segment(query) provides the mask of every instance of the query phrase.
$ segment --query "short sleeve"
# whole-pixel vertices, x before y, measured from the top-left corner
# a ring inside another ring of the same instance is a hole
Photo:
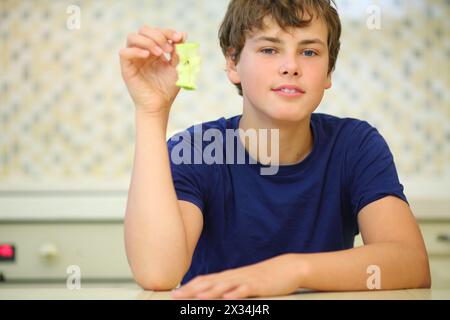
[[[355,128],[349,138],[349,150],[347,154],[347,171],[349,175],[349,188],[351,205],[353,217],[357,217],[361,209],[370,203],[390,195],[398,197],[408,203],[403,191],[404,189],[399,180],[393,157],[385,140],[375,128],[371,126],[365,121],[361,121]]]
[[[194,153],[202,150],[201,146],[196,146],[193,141],[189,131],[184,131],[169,139],[167,142],[171,170],[173,182],[178,200],[188,201],[196,205],[203,213],[204,211],[208,196],[208,192],[211,178],[210,169],[207,164],[196,164],[194,160]]]

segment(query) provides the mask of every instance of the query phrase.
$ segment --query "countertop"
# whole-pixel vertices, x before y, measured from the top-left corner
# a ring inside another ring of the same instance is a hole
[[[0,188],[0,221],[4,222],[55,221],[111,221],[122,222],[126,207],[127,189],[111,190],[61,190],[57,188],[46,190],[24,190],[10,186],[9,190]],[[415,217],[419,220],[449,220],[450,196],[446,194],[448,189],[448,183],[439,188],[433,188],[434,196],[415,196],[407,193],[409,202]],[[422,183],[422,191],[428,190]],[[85,182],[82,187],[86,188],[89,184]],[[446,193],[440,196],[438,191]]]
[[[55,299],[62,300],[77,300],[81,299],[90,300],[171,300],[170,291],[155,292],[143,290],[133,283],[107,284],[108,283],[92,284],[81,284],[81,288],[70,290],[66,288],[64,284],[40,284],[18,283],[13,284],[5,283],[0,283],[0,300],[7,300],[11,299],[18,300],[51,300]],[[289,300],[350,300],[354,299],[363,300],[437,300],[450,300],[450,289],[413,289],[409,290],[364,291],[362,292],[315,292],[303,290],[290,295],[264,298],[270,300],[274,299]]]

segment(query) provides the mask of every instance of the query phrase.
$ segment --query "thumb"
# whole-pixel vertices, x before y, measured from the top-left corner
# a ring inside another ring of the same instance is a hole
[[[181,32],[181,38],[179,41],[179,42],[173,44],[173,50],[171,54],[171,58],[169,62],[172,67],[176,67],[178,65],[179,61],[179,57],[176,51],[176,44],[179,43],[185,43],[187,39],[188,36],[186,32]]]
[[[176,67],[178,65],[179,61],[179,57],[177,53],[176,54],[176,50],[174,50],[171,55],[170,60],[169,62],[172,67]]]
[[[186,42],[188,35],[186,32],[182,32],[182,38],[181,42],[184,42],[182,43]]]

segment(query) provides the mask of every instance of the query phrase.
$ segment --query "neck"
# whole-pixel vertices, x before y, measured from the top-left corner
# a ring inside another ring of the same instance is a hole
[[[299,122],[281,121],[274,120],[258,112],[250,112],[244,108],[244,111],[240,120],[239,128],[244,130],[253,129],[259,130],[260,129],[279,129],[279,165],[290,165],[298,163],[305,159],[312,149],[313,145],[313,136],[310,127],[310,117]],[[275,141],[270,141],[271,135],[268,132],[266,141],[262,140],[259,134],[257,139],[258,149],[265,147],[270,152],[272,143],[278,143]],[[256,159],[261,162],[257,152],[253,152],[248,147],[248,142],[240,140],[252,158]]]

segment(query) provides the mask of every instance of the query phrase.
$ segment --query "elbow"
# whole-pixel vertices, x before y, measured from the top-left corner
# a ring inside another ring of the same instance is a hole
[[[432,285],[432,280],[431,276],[430,271],[428,260],[427,260],[425,269],[423,273],[422,280],[420,285],[419,288],[423,288],[430,289]]]
[[[432,282],[429,263],[428,254],[427,256],[426,250],[421,256],[419,260],[417,265],[420,266],[418,274],[417,288],[422,288],[427,289],[431,288]]]
[[[169,291],[174,289],[178,286],[179,282],[169,281],[159,279],[155,281],[147,279],[143,280],[136,280],[137,284],[144,290],[153,291]]]
[[[417,288],[424,289],[430,289],[432,284],[431,276],[429,272],[429,270],[427,273],[423,274],[419,281],[419,283],[417,286]]]
[[[129,258],[129,264],[135,281],[142,289],[152,291],[168,291],[174,289],[179,285],[187,270],[187,269],[178,267],[185,264],[179,263],[159,264],[154,262],[142,261],[139,263],[131,263]]]
[[[185,269],[175,268],[171,268],[167,266],[154,266],[150,268],[147,266],[142,265],[138,267],[135,266],[131,268],[133,273],[134,279],[139,286],[144,290],[157,291],[168,291],[173,289],[177,287],[180,283],[185,273]]]
[[[163,275],[135,275],[134,278],[136,282],[143,290],[158,291],[168,291],[173,289],[177,287],[181,281],[182,277],[166,275],[162,274]]]
[[[415,289],[430,289],[432,285],[432,281],[431,276],[428,256],[425,248],[420,248],[407,246],[402,249],[406,254],[405,259],[400,259],[399,261],[403,266],[397,270],[393,279],[395,281],[401,279],[398,286],[393,286],[392,289]],[[404,270],[408,270],[408,272],[404,272]]]
[[[432,284],[432,281],[430,276],[428,276],[428,277],[423,283],[420,287],[421,288],[423,288],[430,289]]]

